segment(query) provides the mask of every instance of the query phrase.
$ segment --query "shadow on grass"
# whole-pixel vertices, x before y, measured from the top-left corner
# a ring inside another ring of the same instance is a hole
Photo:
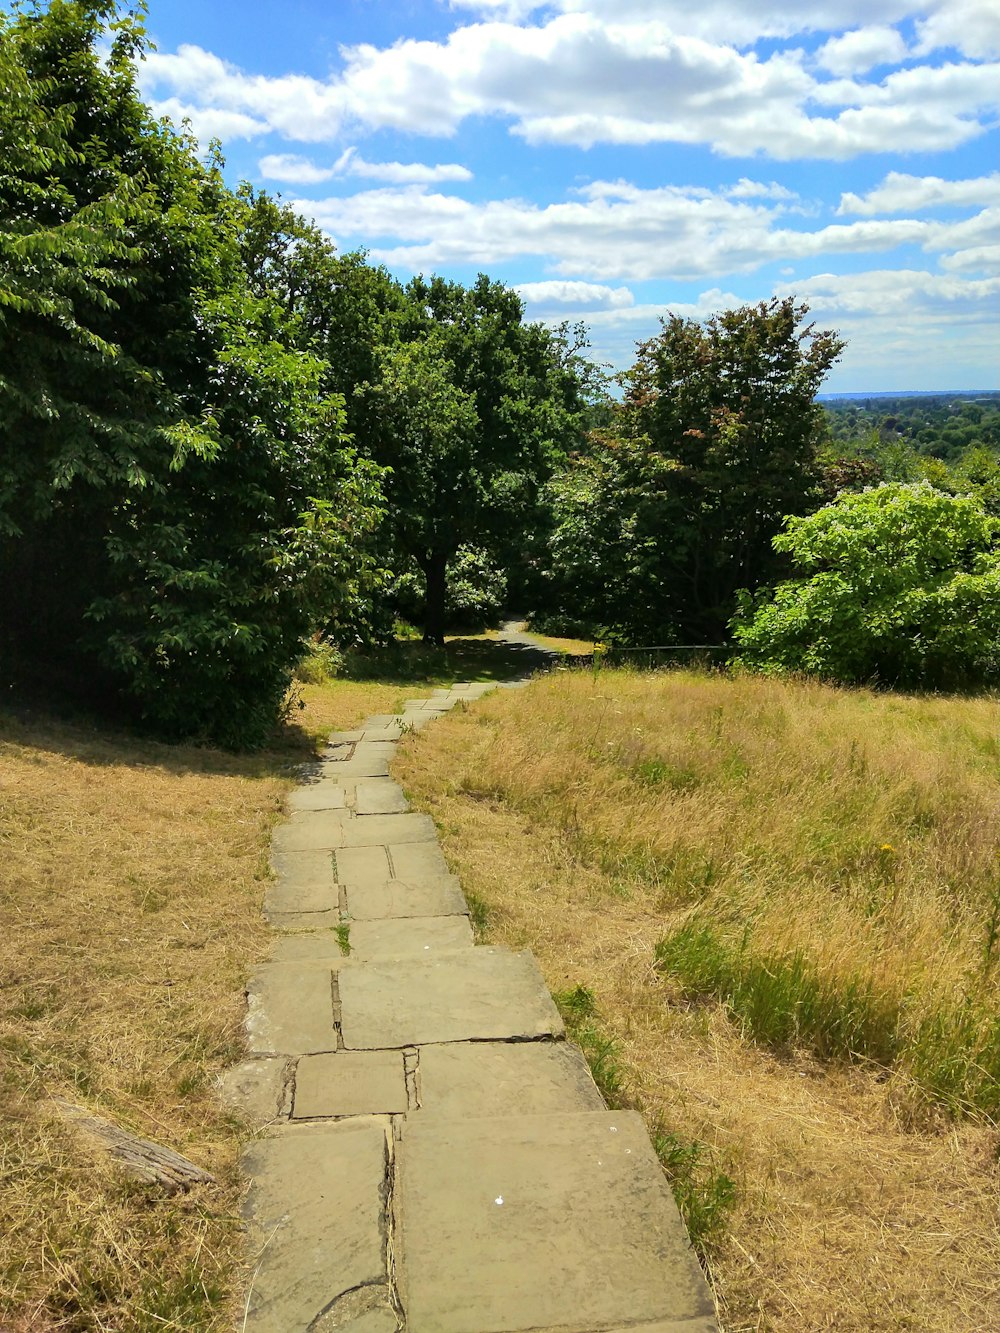
[[[285,775],[316,756],[317,738],[297,721],[293,698],[286,721],[276,729],[267,747],[250,753],[231,753],[209,745],[163,742],[145,733],[138,726],[85,703],[36,689],[10,695],[0,703],[0,758],[5,746],[28,746],[40,754],[61,755],[96,767],[126,765],[155,766],[176,774],[207,773],[259,778]],[[419,641],[398,641],[388,647],[350,654],[340,675],[327,686],[335,691],[338,679],[390,686],[417,692],[462,681],[496,681],[513,679],[550,666],[555,654],[533,646],[485,638],[453,638],[442,648],[430,647]]]
[[[555,654],[533,644],[482,637],[449,639],[442,649],[416,641],[398,641],[384,648],[353,652],[349,654],[340,675],[347,679],[403,686],[421,684],[437,686],[450,685],[458,681],[497,681],[513,679],[550,666]]]

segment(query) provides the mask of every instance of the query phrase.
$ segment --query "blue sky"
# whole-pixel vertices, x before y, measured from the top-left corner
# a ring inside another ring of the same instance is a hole
[[[624,368],[667,310],[699,317],[731,306],[792,292],[810,305],[817,325],[839,329],[850,346],[825,387],[832,391],[1000,388],[1000,19],[995,0],[556,0],[270,0],[150,0],[148,29],[157,47],[139,70],[143,93],[159,113],[189,119],[200,139],[221,138],[231,180],[245,179],[282,196],[319,222],[342,250],[363,248],[403,279],[421,271],[470,281],[481,270],[521,290],[530,319],[586,321],[597,357]]]

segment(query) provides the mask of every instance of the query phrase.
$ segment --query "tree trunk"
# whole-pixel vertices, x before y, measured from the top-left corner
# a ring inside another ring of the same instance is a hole
[[[425,576],[426,590],[424,614],[424,643],[444,646],[445,609],[447,554],[439,550],[429,552],[421,563]]]

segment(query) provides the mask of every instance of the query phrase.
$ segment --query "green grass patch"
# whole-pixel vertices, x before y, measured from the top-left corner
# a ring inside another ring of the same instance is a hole
[[[825,977],[801,950],[785,955],[769,952],[755,953],[748,932],[736,941],[695,915],[657,944],[656,958],[659,969],[679,981],[684,997],[692,1000],[712,998],[722,1002],[749,1038],[775,1049],[805,1047],[822,1059],[862,1060],[906,1071],[930,1098],[952,1110],[975,1110],[994,1116],[1000,1108],[1000,1018],[970,999],[959,1006],[942,1006],[923,1016],[913,1014],[906,998],[880,989],[871,978],[860,975]]]

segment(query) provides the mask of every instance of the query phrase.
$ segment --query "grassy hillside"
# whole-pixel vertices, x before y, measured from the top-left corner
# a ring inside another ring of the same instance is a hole
[[[412,795],[439,819],[446,851],[472,894],[485,938],[533,947],[611,1098],[643,1108],[715,1281],[729,1333],[746,1330],[985,1330],[1000,1323],[996,1113],[1000,1105],[997,954],[1000,950],[1000,768],[996,700],[913,697],[684,673],[649,674],[558,672],[512,698],[492,699],[425,732],[405,749],[401,774]]]

